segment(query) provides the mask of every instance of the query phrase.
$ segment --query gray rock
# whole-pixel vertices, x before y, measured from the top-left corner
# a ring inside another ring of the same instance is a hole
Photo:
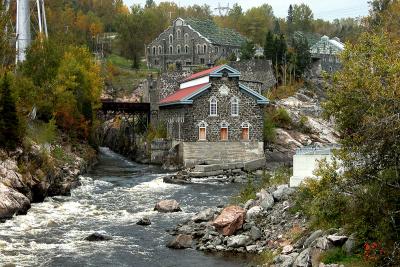
[[[146,226],[151,225],[151,222],[149,218],[148,217],[144,217],[142,218],[136,223],[137,225]]]
[[[248,222],[242,225],[244,226],[242,227],[244,231],[245,230],[246,231],[251,229],[252,226],[256,226],[255,225],[254,221],[250,221]]]
[[[246,216],[246,221],[249,222],[260,215],[262,213],[263,209],[261,206],[255,206],[251,208],[247,211]]]
[[[196,223],[209,221],[213,219],[214,218],[215,210],[210,208],[209,208],[202,211],[201,211],[192,217],[192,221],[196,222]]]
[[[13,189],[8,187],[1,183],[0,184],[0,219],[6,219],[10,218],[15,214],[19,215],[20,214],[25,214],[30,207],[30,202],[28,198],[22,194]]]
[[[271,194],[267,193],[266,194],[265,193],[260,201],[260,205],[264,210],[268,210],[272,208],[274,204],[275,203],[274,198]]]
[[[290,195],[294,193],[295,189],[288,187],[290,186],[286,184],[284,185],[279,185],[275,191],[272,194],[275,200],[279,201],[284,200],[286,200]]]
[[[288,245],[284,246],[282,250],[282,254],[290,254],[293,250],[294,249],[292,245]]]
[[[176,200],[172,200],[172,199],[170,200],[163,200],[157,203],[155,206],[154,210],[165,213],[181,211],[181,209],[178,202]]]
[[[90,235],[85,238],[86,241],[94,242],[97,241],[107,241],[112,239],[112,237],[108,236],[98,233],[94,233]]]
[[[348,237],[346,236],[330,235],[326,238],[329,240],[333,243],[333,245],[337,246],[341,246],[347,241]]]
[[[262,236],[262,231],[258,228],[256,226],[252,226],[250,230],[250,236],[253,241],[259,240]]]
[[[251,241],[249,236],[245,235],[238,235],[236,236],[232,236],[228,238],[227,243],[227,247],[230,248],[237,248],[245,246],[249,244],[250,242]]]
[[[342,247],[345,252],[350,255],[351,253],[352,255],[355,251],[356,245],[356,239],[355,234],[353,234],[349,236],[349,237]]]
[[[251,199],[249,200],[245,203],[244,208],[247,210],[251,208],[253,205],[254,207],[255,201],[256,200]]]
[[[257,251],[257,245],[249,245],[247,246],[246,247],[246,251],[248,252],[253,253]]]
[[[168,249],[169,248],[178,249],[190,248],[192,246],[193,240],[191,235],[187,235],[181,234],[177,236],[167,244]]]
[[[323,231],[322,230],[318,230],[314,232],[305,240],[305,241],[303,245],[304,248],[308,248],[314,240],[315,240],[323,235]]]
[[[322,250],[327,250],[331,248],[332,248],[332,243],[324,236],[322,237],[320,237],[313,241],[311,245],[309,246],[313,247],[318,248]]]
[[[294,262],[293,267],[307,267],[311,266],[311,255],[310,257],[311,248],[306,248],[308,249],[303,250],[296,258]]]

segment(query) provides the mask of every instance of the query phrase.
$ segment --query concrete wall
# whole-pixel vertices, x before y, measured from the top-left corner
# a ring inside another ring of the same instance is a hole
[[[322,155],[308,154],[310,155],[304,154],[306,155],[294,155],[293,158],[293,175],[290,179],[290,186],[293,187],[297,187],[307,178],[315,178],[317,177],[313,174],[314,170],[318,167],[318,162],[324,159],[326,159],[328,162],[331,161],[332,157],[331,155]]]
[[[182,142],[182,157],[184,166],[191,167],[197,164],[202,164],[206,163],[209,164],[220,163],[243,162],[264,158],[263,142]]]

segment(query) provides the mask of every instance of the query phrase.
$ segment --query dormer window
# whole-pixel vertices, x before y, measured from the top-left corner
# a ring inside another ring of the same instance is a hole
[[[239,99],[235,97],[231,99],[231,115],[234,116],[239,116]]]
[[[217,116],[217,108],[218,110],[217,103],[218,102],[217,99],[214,97],[212,97],[210,100],[210,116]]]

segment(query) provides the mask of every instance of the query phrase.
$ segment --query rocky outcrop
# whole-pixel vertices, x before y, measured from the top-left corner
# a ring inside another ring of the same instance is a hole
[[[158,211],[159,212],[167,213],[172,212],[176,212],[181,211],[181,209],[179,203],[175,200],[162,200],[156,204],[154,210]]]
[[[214,220],[212,224],[216,229],[218,232],[225,236],[229,236],[233,234],[238,230],[241,229],[242,225],[243,225],[246,212],[242,207],[236,206],[229,206],[222,210],[222,211],[220,215]]]
[[[7,151],[0,150],[0,221],[11,218],[14,215],[25,214],[30,207],[32,202],[42,202],[47,196],[64,195],[69,195],[71,189],[79,185],[78,176],[86,171],[92,164],[96,162],[96,154],[93,148],[88,145],[82,144],[77,144],[75,149],[71,149],[71,146],[67,144],[63,147],[59,145],[52,145],[40,146],[33,143],[30,147],[26,147],[25,150],[18,148],[14,151]]]

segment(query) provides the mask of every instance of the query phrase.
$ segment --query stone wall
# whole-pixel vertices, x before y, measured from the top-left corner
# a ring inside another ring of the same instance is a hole
[[[234,62],[230,62],[229,65],[235,69],[241,72],[241,76],[240,79],[243,83],[247,82],[249,87],[257,91],[260,90],[263,92],[269,89],[277,83],[275,78],[271,60],[259,59],[254,59],[252,60],[240,61]]]
[[[240,162],[245,162],[262,158],[264,158],[263,142],[182,142],[183,160],[183,164],[187,167],[191,167],[200,164],[206,164]]]

